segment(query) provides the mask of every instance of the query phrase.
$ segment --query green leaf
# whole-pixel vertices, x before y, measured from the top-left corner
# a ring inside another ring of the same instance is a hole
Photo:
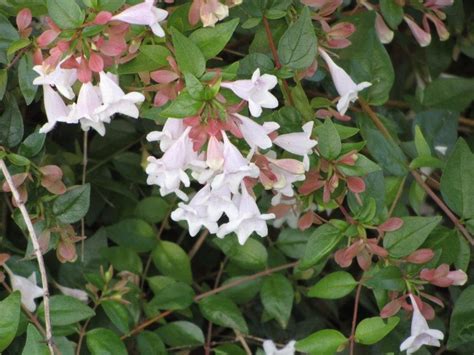
[[[429,145],[424,137],[422,132],[419,126],[417,124],[415,127],[415,145],[419,156],[431,156],[431,150]]]
[[[341,298],[351,293],[357,284],[357,282],[350,273],[343,271],[337,271],[333,272],[326,276],[309,289],[308,294],[309,297],[314,297],[326,299],[336,299]]]
[[[110,262],[117,271],[128,271],[133,273],[137,275],[141,274],[143,270],[142,262],[138,254],[134,251],[127,248],[118,246],[105,248],[101,250],[102,255]]]
[[[316,332],[301,340],[297,341],[296,345],[296,349],[299,351],[311,354],[312,355],[331,355],[335,354],[339,347],[344,344],[347,340],[345,336],[337,330],[329,329],[325,329]]]
[[[474,186],[473,182],[474,170],[474,155],[465,141],[461,137],[456,144],[452,153],[447,161],[441,180],[441,193],[445,202],[454,212],[465,218],[474,218]]]
[[[290,318],[293,304],[294,294],[293,288],[291,282],[284,276],[280,274],[274,274],[265,278],[262,284],[260,295],[262,303],[267,314],[278,321],[278,322],[283,329],[287,327],[289,318]]]
[[[176,99],[172,101],[170,105],[165,108],[165,109],[159,113],[163,117],[184,118],[196,115],[199,112],[203,105],[202,101],[194,99],[187,91],[182,91]]]
[[[192,98],[196,100],[202,100],[204,95],[204,87],[200,81],[193,75],[189,73],[184,73],[186,86],[187,91]]]
[[[204,72],[206,68],[206,60],[203,54],[197,45],[191,40],[185,36],[175,28],[171,29],[172,40],[175,50],[176,60],[179,66],[181,71],[184,73],[188,72],[199,78]]]
[[[149,302],[150,309],[169,310],[179,310],[188,308],[192,304],[194,300],[195,294],[192,288],[188,284],[181,282],[175,282],[155,293],[155,297]]]
[[[453,311],[451,315],[450,324],[449,337],[447,345],[448,349],[451,350],[458,348],[461,346],[474,341],[474,286],[471,285],[463,291],[455,303]]]
[[[167,353],[165,349],[165,345],[161,339],[156,333],[149,331],[142,331],[137,337],[137,347],[140,355],[166,355]]]
[[[34,132],[27,137],[20,145],[18,151],[19,154],[26,157],[31,158],[35,156],[40,152],[44,145],[46,134],[41,133],[37,132]]]
[[[75,0],[47,0],[47,4],[48,14],[52,19],[60,28],[65,29],[74,29],[82,25],[84,21],[85,15],[84,13],[78,5]]]
[[[7,86],[8,82],[8,73],[7,69],[0,69],[0,100],[2,100],[6,91]]]
[[[422,100],[423,105],[432,108],[437,108],[455,111],[463,111],[471,104],[474,99],[474,79],[456,78],[438,78],[429,83],[424,92],[423,101]]]
[[[245,57],[239,62],[238,75],[242,77],[251,77],[254,71],[258,68],[260,68],[262,74],[270,72],[274,69],[274,65],[271,59],[267,55],[259,53],[251,53]]]
[[[87,333],[86,340],[87,346],[92,355],[127,355],[128,353],[125,346],[118,335],[117,335],[112,331],[108,329],[102,328],[95,328]]]
[[[20,320],[21,309],[20,296],[20,292],[14,292],[0,302],[0,315],[1,313],[0,322],[0,352],[4,351],[14,339],[17,332],[18,327]]]
[[[266,249],[262,244],[262,243],[254,239],[248,239],[244,245],[239,245],[237,238],[229,238],[219,239],[215,238],[212,242],[218,246],[229,259],[243,269],[254,271],[263,269],[267,265],[268,254]]]
[[[343,235],[340,230],[330,224],[324,224],[316,229],[310,237],[308,241],[304,255],[299,266],[302,269],[306,269],[316,264],[329,255],[336,247],[342,238]]]
[[[222,291],[220,294],[230,299],[238,304],[246,304],[251,300],[259,293],[261,286],[262,281],[259,277],[258,279],[243,282],[232,287]],[[223,286],[232,283],[237,282],[245,276],[238,276],[236,277],[232,277],[226,280],[222,284]]]
[[[399,258],[409,255],[416,250],[422,245],[429,235],[440,222],[442,218],[438,216],[436,217],[402,217],[403,222],[404,222],[402,227],[395,231],[386,233],[383,240],[383,245],[385,249],[387,249],[392,257]]]
[[[403,20],[404,12],[403,7],[398,4],[395,0],[380,0],[380,8],[383,16],[388,25],[393,29],[396,30],[398,26]]]
[[[372,269],[370,273],[367,274],[368,278],[364,283],[369,287],[376,289],[395,291],[400,291],[405,289],[405,283],[403,279],[403,276],[399,268],[395,266],[390,266],[380,269]]]
[[[338,132],[331,119],[326,119],[323,125],[317,126],[316,130],[318,137],[318,147],[321,155],[329,160],[333,160],[337,158],[341,152],[342,145],[341,143],[341,139]]]
[[[282,65],[295,70],[304,69],[310,66],[315,59],[317,50],[317,39],[311,19],[310,12],[308,7],[304,7],[298,20],[287,29],[280,39],[278,46],[278,55]]]
[[[60,196],[54,201],[53,208],[53,213],[60,222],[67,224],[76,222],[85,216],[89,208],[90,200],[90,184],[87,184],[71,188],[64,194]]]
[[[105,300],[101,302],[102,308],[107,316],[114,325],[116,327],[123,333],[128,333],[130,329],[129,324],[130,318],[129,313],[125,305],[112,300]]]
[[[188,255],[186,253],[178,244],[167,241],[159,241],[156,247],[153,249],[152,254],[153,261],[158,270],[164,275],[172,277],[177,280],[188,284],[192,284],[192,274],[190,262]]]
[[[356,32],[350,36],[351,46],[343,49],[338,52],[340,59],[340,64],[348,73],[355,82],[358,83],[366,81],[372,83],[372,86],[364,90],[359,94],[363,97],[372,105],[382,105],[388,100],[390,91],[394,82],[394,71],[391,60],[385,48],[378,38],[375,31],[375,11],[369,11],[359,15],[359,14],[344,18],[344,20],[353,23],[356,27]]]
[[[50,352],[47,346],[43,337],[39,332],[34,325],[30,323],[27,328],[27,333],[26,342],[21,355],[50,355]]]
[[[199,307],[202,314],[206,319],[218,325],[239,330],[243,333],[248,333],[248,328],[245,319],[244,319],[240,310],[231,300],[221,295],[212,295],[203,299],[199,303]]]
[[[10,46],[12,42],[20,38],[18,33],[16,29],[12,25],[7,17],[0,13],[0,63],[7,63],[6,49]]]
[[[4,145],[11,148],[17,146],[21,141],[23,137],[24,132],[23,119],[15,99],[12,95],[7,95],[3,101],[5,108],[3,113],[0,117],[0,145]]]
[[[387,335],[397,326],[400,320],[398,317],[391,317],[385,320],[380,317],[374,317],[370,318],[367,318],[361,321],[357,326],[355,334],[355,338],[356,342],[366,345],[371,345],[376,343],[383,339]]]
[[[159,45],[141,45],[139,49],[139,55],[129,62],[123,64],[118,67],[118,74],[133,74],[141,72],[150,72],[165,66],[169,65],[167,61],[167,57],[171,55],[170,51],[166,47]]]
[[[437,158],[430,156],[420,156],[412,160],[412,161],[409,166],[411,169],[415,169],[423,167],[440,168],[440,169],[444,167],[445,166],[444,162]]]
[[[131,249],[137,252],[147,252],[153,249],[156,244],[156,240],[155,233],[150,225],[141,219],[132,218],[128,219],[125,219],[116,224],[107,227],[106,229],[108,237],[120,246]]]
[[[158,329],[157,333],[164,342],[168,345],[172,347],[187,346],[196,346],[204,344],[204,335],[201,329],[193,323],[185,321],[176,321],[163,326]]]
[[[281,231],[275,244],[286,256],[296,259],[300,259],[304,254],[308,240],[312,233],[312,229],[308,229],[304,231],[297,229],[286,228]]]
[[[147,222],[151,224],[159,223],[165,219],[170,209],[168,202],[163,198],[159,196],[151,196],[145,198],[137,203],[134,213],[136,216],[143,219]]]
[[[222,51],[231,38],[239,22],[238,17],[231,20],[220,24],[218,24],[212,28],[208,27],[198,29],[191,34],[189,38],[192,41],[197,45],[206,59],[209,59],[214,57]]]
[[[95,313],[92,309],[74,297],[62,295],[55,295],[50,298],[50,308],[51,322],[53,326],[64,326],[76,323],[85,319],[93,317]],[[42,302],[38,309],[38,315],[41,320],[44,320],[44,306]]]
[[[37,85],[33,85],[33,81],[37,74],[32,70],[33,64],[31,55],[23,55],[19,61],[18,72],[18,78],[20,89],[27,105],[31,104],[35,97],[38,87]]]

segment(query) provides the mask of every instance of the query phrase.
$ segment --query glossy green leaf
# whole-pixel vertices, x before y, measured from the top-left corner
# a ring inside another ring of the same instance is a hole
[[[304,256],[301,260],[300,266],[302,269],[306,269],[316,264],[329,255],[336,247],[342,238],[343,235],[340,230],[330,224],[324,224],[316,229],[310,237],[307,244]]]
[[[187,346],[196,346],[204,344],[204,335],[201,329],[196,325],[190,322],[184,321],[177,321],[165,325],[160,327],[157,331],[157,333],[164,342],[168,345],[172,347]]]
[[[21,141],[23,137],[24,131],[23,119],[16,100],[12,95],[8,95],[3,99],[4,106],[4,110],[0,117],[0,144],[11,148],[17,146]]]
[[[287,327],[293,305],[294,293],[292,284],[286,277],[280,274],[275,274],[265,278],[263,281],[260,293],[261,301],[267,314],[278,321],[278,322],[283,329]]]
[[[9,345],[13,340],[17,332],[18,327],[20,320],[21,307],[20,298],[20,292],[14,292],[0,302],[0,315],[1,313],[0,322],[0,352],[4,351]]]
[[[472,300],[474,299],[474,286],[468,286],[461,294],[457,300],[451,315],[450,323],[449,336],[447,345],[449,350],[452,350],[474,341],[474,304]]]
[[[205,58],[203,54],[199,48],[192,40],[185,36],[175,28],[172,28],[171,31],[173,44],[175,49],[176,60],[179,66],[181,71],[184,73],[188,72],[199,78],[204,72],[206,68],[206,62]]]
[[[87,347],[92,355],[127,355],[128,353],[125,346],[121,340],[119,336],[112,331],[108,329],[102,328],[96,328],[87,332],[86,339]]]
[[[363,320],[357,325],[355,334],[355,338],[356,342],[366,345],[371,345],[376,343],[380,341],[392,331],[398,324],[400,320],[398,317],[391,317],[385,320],[380,317],[374,317],[370,318],[367,318]]]
[[[47,345],[46,346],[45,340],[33,324],[28,324],[26,342],[21,355],[50,355],[50,352]]]
[[[314,297],[326,299],[337,299],[345,296],[352,292],[352,291],[358,283],[349,272],[343,271],[337,271],[332,273],[331,273],[323,278],[310,288],[308,292],[308,297]]]
[[[229,299],[221,295],[213,295],[202,299],[199,303],[199,308],[203,316],[208,320],[218,325],[239,330],[243,333],[248,333],[248,329],[247,324],[239,308]]]
[[[50,310],[51,322],[53,326],[64,326],[76,323],[94,316],[95,312],[88,306],[74,297],[62,295],[55,295],[50,298]],[[44,320],[44,313],[43,302],[38,309],[38,315],[40,319]]]
[[[65,194],[61,195],[54,201],[53,208],[53,213],[60,222],[65,223],[73,223],[78,221],[85,216],[89,208],[90,200],[90,186],[87,182],[87,184],[71,188]]]
[[[195,43],[199,48],[206,59],[209,59],[214,57],[222,51],[231,38],[239,22],[235,17],[233,20],[218,24],[214,27],[201,28],[196,30],[190,35],[189,39]]]
[[[152,227],[147,223],[140,219],[131,218],[129,219],[125,219],[114,225],[107,227],[107,236],[116,243],[122,247],[129,248],[137,252],[146,252],[152,250],[156,243],[156,237]]]
[[[331,355],[335,354],[339,347],[345,343],[348,340],[343,334],[336,330],[330,329],[325,329],[316,332],[303,339],[297,341],[296,345],[296,349],[299,351],[311,354],[312,355]]]
[[[117,246],[115,247],[111,247],[105,248],[101,251],[103,256],[110,262],[117,271],[128,271],[138,275],[142,274],[143,268],[142,262],[136,251],[123,247]]]
[[[79,27],[84,21],[85,15],[75,0],[47,0],[47,4],[48,14],[52,19],[60,28],[65,29],[73,29]]]
[[[153,261],[158,270],[164,275],[172,277],[179,281],[190,284],[192,283],[192,272],[189,258],[185,251],[177,244],[167,241],[159,241],[157,245],[153,250],[152,255]]]

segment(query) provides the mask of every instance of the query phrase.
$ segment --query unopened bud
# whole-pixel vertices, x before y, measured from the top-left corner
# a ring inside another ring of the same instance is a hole
[[[407,257],[406,256],[406,261],[415,264],[423,264],[428,262],[434,257],[434,253],[432,249],[426,248],[422,249],[417,250],[411,254]]]

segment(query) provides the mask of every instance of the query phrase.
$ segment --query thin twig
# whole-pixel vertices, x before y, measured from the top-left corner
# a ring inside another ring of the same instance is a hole
[[[87,170],[88,156],[88,131],[84,131],[83,140],[83,151],[82,172],[82,185],[85,185],[86,181]],[[81,220],[81,238],[82,236],[81,243],[81,262],[84,262],[85,240],[85,219],[84,216]]]
[[[401,197],[405,184],[407,177],[405,176],[402,180],[398,189],[394,200],[393,201],[388,213],[388,217],[391,217],[395,209],[395,208],[399,201]]]
[[[259,272],[253,275],[247,276],[221,286],[212,290],[203,293],[198,295],[194,299],[194,301],[197,302],[202,299],[221,292],[228,289],[232,288],[247,282],[251,281],[260,277],[269,275],[279,271],[287,269],[296,267],[298,264],[298,262],[293,262]],[[140,332],[149,326],[164,318],[173,313],[173,310],[168,310],[151,318],[146,320],[142,323],[137,326],[131,331],[127,334],[124,335],[120,338],[123,340]]]
[[[188,256],[190,260],[194,257],[201,247],[206,239],[209,233],[207,229],[205,229],[200,235],[198,239],[191,249],[188,254]]]
[[[90,319],[87,319],[83,326],[81,328],[79,332],[79,338],[77,343],[75,355],[80,355],[81,350],[84,338],[84,337],[86,334],[88,326],[92,318],[88,318]],[[99,303],[96,303],[93,308],[94,313],[95,312],[99,305]]]
[[[355,333],[357,322],[360,297],[361,292],[363,284],[362,283],[362,278],[357,288],[355,297],[353,315],[351,332],[350,339],[350,355],[354,355],[355,337]]]
[[[46,340],[50,353],[54,355],[51,321],[50,316],[50,310],[49,293],[48,282],[45,264],[36,233],[33,226],[31,219],[26,208],[14,183],[6,165],[3,159],[0,159],[0,167],[13,196],[14,199],[22,215],[24,221],[27,227],[37,260],[41,277],[43,293],[44,317],[46,332]]]
[[[234,329],[234,333],[236,334],[236,338],[238,339],[245,351],[247,355],[252,355],[252,353],[246,341],[242,335],[238,330]]]

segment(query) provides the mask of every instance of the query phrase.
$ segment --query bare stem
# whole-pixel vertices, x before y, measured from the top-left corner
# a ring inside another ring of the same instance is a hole
[[[82,184],[83,186],[86,182],[87,169],[88,157],[88,131],[84,131],[83,142],[83,151],[82,172]],[[84,257],[85,235],[85,221],[84,216],[81,220],[81,238],[82,236],[81,245],[81,262],[84,262]]]
[[[357,323],[358,313],[359,304],[360,300],[360,296],[362,288],[362,281],[361,279],[357,288],[355,297],[353,315],[351,332],[350,339],[350,355],[354,355],[355,339],[355,332]]]
[[[194,257],[199,250],[200,249],[209,233],[207,229],[205,229],[200,235],[198,239],[194,244],[191,250],[189,251],[188,256],[190,260]]]
[[[41,277],[43,293],[43,298],[46,341],[51,354],[54,354],[51,321],[50,316],[50,311],[49,292],[47,275],[44,261],[36,233],[33,226],[31,219],[17,189],[13,182],[12,178],[3,159],[0,159],[0,168],[12,193],[14,199],[22,215],[24,221],[27,227],[37,260]]]

